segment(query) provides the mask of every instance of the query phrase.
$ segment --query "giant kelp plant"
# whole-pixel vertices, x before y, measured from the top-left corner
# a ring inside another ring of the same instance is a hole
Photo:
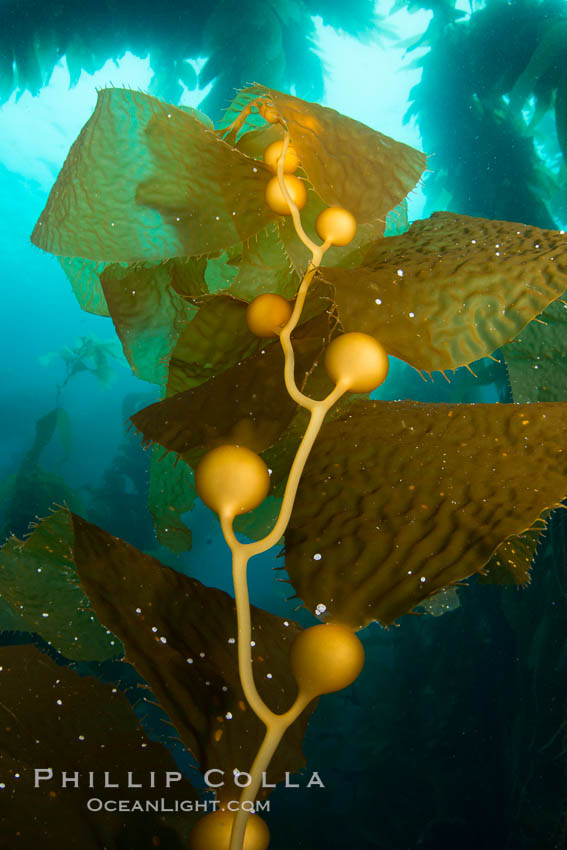
[[[329,109],[257,84],[240,93],[217,131],[202,116],[126,89],[100,91],[96,111],[74,143],[31,239],[62,259],[82,307],[111,317],[135,375],[161,385],[164,398],[131,418],[145,439],[177,462],[151,460],[159,539],[177,551],[184,544],[182,515],[198,494],[218,515],[233,558],[235,598],[174,571],[65,508],[52,513],[23,541],[13,538],[1,549],[0,592],[25,631],[33,632],[74,663],[126,658],[142,676],[203,773],[224,779],[216,790],[219,807],[195,821],[181,814],[168,825],[151,823],[160,846],[174,846],[190,825],[192,850],[263,850],[270,838],[253,802],[270,791],[259,787],[263,772],[272,784],[302,766],[301,740],[318,696],[347,686],[361,671],[365,655],[355,633],[375,621],[387,626],[421,605],[450,608],[453,588],[475,573],[525,585],[546,518],[567,494],[566,408],[561,402],[507,405],[429,404],[372,401],[367,396],[387,375],[389,354],[424,372],[455,370],[510,344],[558,300],[567,286],[565,234],[520,224],[439,212],[393,237],[384,237],[386,217],[416,184],[425,168],[425,155]],[[306,628],[249,606],[246,573],[248,559],[278,543],[285,538],[285,566],[298,596],[323,623]],[[10,784],[14,820],[27,843],[41,835],[44,848],[58,845],[49,808],[33,823],[22,818],[22,787]],[[74,828],[78,846],[91,846],[96,834],[117,842],[113,818],[90,815]],[[0,732],[0,751],[9,753],[8,769],[29,774],[31,757]],[[2,699],[9,711],[26,715],[25,694],[14,674]],[[38,650],[3,649],[9,671],[34,663]],[[70,675],[64,681],[78,699],[90,681]],[[69,759],[85,735],[69,739]],[[126,721],[116,720],[106,708],[111,731]],[[238,814],[225,808],[239,796]],[[103,771],[104,752],[94,762]]]

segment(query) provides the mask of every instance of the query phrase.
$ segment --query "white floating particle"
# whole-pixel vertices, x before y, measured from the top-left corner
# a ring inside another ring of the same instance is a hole
[[[0,783],[0,789],[5,789],[5,783]]]
[[[236,642],[234,637],[232,637],[228,639],[228,643],[231,644],[235,644],[235,642]]]
[[[316,606],[315,613],[317,616],[321,616],[326,610],[326,605],[322,603],[320,603]]]
[[[188,664],[193,664],[194,662],[193,658],[187,658],[186,660]]]
[[[167,638],[163,636],[160,637],[160,641],[162,644],[166,644],[167,642]]]
[[[270,679],[274,678],[273,677],[271,673],[267,673],[266,676],[266,678]]]
[[[201,658],[205,658],[205,654],[206,653],[202,652],[199,654]]]
[[[320,561],[322,557],[321,553],[317,553],[313,556],[313,560]]]
[[[57,705],[62,705],[62,701],[61,699],[57,699],[56,701]]]
[[[425,576],[421,576],[423,577],[420,577],[420,581],[423,582],[427,581]]]
[[[232,715],[233,716],[231,712],[227,712],[225,716],[227,720],[228,719],[232,719]]]
[[[228,687],[225,685],[222,686],[222,691],[225,692],[229,691],[228,690]]]
[[[218,216],[215,216],[215,218],[218,222],[220,220],[220,216],[216,215]]]
[[[79,735],[78,738],[79,741],[83,741],[85,740],[85,736],[83,735]]]
[[[45,612],[44,613],[43,611],[41,616],[45,618],[49,617],[49,614]]]
[[[415,313],[413,312],[411,312],[408,314],[410,318],[414,318],[415,317]]]
[[[377,298],[376,297],[375,302],[377,305],[381,305],[382,304],[382,300],[379,298]]]
[[[252,647],[256,646],[256,642],[252,640],[250,643],[250,644]]]
[[[137,614],[141,614],[141,608],[136,608],[135,611]]]
[[[153,628],[152,626],[152,632],[154,632],[154,633],[158,631],[158,628],[154,626]]]
[[[404,273],[405,272],[401,269],[399,269],[397,270],[397,274],[399,277],[403,277]]]
[[[283,625],[286,627],[290,626],[289,625],[289,622],[288,621],[284,621]]]

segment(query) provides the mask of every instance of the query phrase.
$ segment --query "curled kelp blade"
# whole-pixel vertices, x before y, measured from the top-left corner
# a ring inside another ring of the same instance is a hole
[[[416,185],[425,169],[426,159],[424,154],[405,144],[401,143],[331,109],[259,85],[246,90],[246,94],[269,98],[285,121],[303,169],[318,195],[328,205],[338,205],[347,208],[361,224],[385,217]]]
[[[145,736],[127,696],[115,687],[61,666],[31,644],[0,647],[0,666],[2,678],[2,697],[0,707],[0,770],[4,803],[0,812],[0,828],[10,845],[25,848],[40,847],[44,850],[98,850],[102,848],[135,847],[139,850],[151,850],[156,847],[172,850],[187,845],[190,830],[200,813],[174,812],[179,799],[198,801],[199,794],[188,780],[179,776],[179,769],[168,749]],[[145,809],[147,800],[163,801],[165,814]],[[166,788],[166,775],[169,771],[173,779]],[[117,797],[125,802],[117,811]],[[154,788],[149,786],[153,774]],[[98,800],[103,808],[96,810]]]
[[[0,549],[0,597],[21,619],[21,629],[39,634],[51,646],[69,659],[87,661],[110,659],[120,656],[123,650],[119,640],[98,621],[77,577],[72,552],[72,531],[70,515],[67,511],[57,511],[36,525],[24,541],[12,536]]]
[[[515,339],[523,328],[564,292],[567,282],[567,239],[563,233],[509,222],[499,222],[442,212],[414,224],[406,234],[377,241],[357,269],[324,268],[320,274],[335,287],[335,299],[341,324],[345,331],[361,331],[375,336],[391,354],[426,372],[455,368],[474,362]]]
[[[436,591],[483,570],[499,545],[533,527],[542,513],[558,504],[567,495],[567,404],[557,403],[522,405],[434,405],[405,402],[358,402],[354,403],[343,417],[324,425],[307,463],[286,537],[286,568],[297,594],[311,610],[324,612],[326,618],[360,628],[375,619],[388,625]]]
[[[146,680],[158,701],[173,723],[182,741],[196,758],[202,771],[214,768],[223,770],[226,784],[218,791],[221,797],[230,799],[239,794],[233,783],[233,770],[248,771],[264,736],[264,726],[247,704],[240,685],[236,647],[237,627],[234,599],[224,592],[204,585],[173,570],[73,514],[73,549],[76,568],[82,584],[97,615],[123,641],[128,660]],[[261,696],[271,709],[279,713],[289,708],[297,692],[288,661],[289,646],[301,627],[252,606],[252,655],[255,681]],[[309,711],[290,726],[267,772],[270,782],[279,781],[286,772],[300,769],[304,764],[301,746]]]
[[[549,401],[567,401],[567,302],[564,297],[549,305],[541,314],[538,321],[532,322],[522,330],[518,338],[504,348],[502,354],[506,363],[514,400],[518,402]]]
[[[229,146],[193,114],[139,92],[109,88],[99,92],[95,111],[72,146],[43,212],[33,231],[32,240],[38,247],[60,256],[119,262],[210,254],[247,239],[266,226],[275,216],[263,200],[269,172],[264,166]]]

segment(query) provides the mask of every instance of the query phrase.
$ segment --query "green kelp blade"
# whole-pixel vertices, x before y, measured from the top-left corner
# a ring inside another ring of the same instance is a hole
[[[150,467],[150,479],[148,499],[148,507],[152,516],[158,542],[176,554],[189,550],[192,544],[192,534],[181,518],[184,513],[190,510],[197,496],[191,468],[175,454],[165,452],[162,446],[153,446]]]
[[[269,97],[285,121],[303,169],[318,195],[328,205],[340,205],[353,213],[359,225],[382,218],[401,201],[418,182],[425,168],[426,160],[425,154],[380,133],[357,121],[328,108],[261,86],[256,86],[248,90],[260,96]]]
[[[261,294],[268,293],[276,293],[289,300],[295,297],[299,284],[297,269],[292,266],[280,238],[280,231],[273,223],[242,247],[242,253],[230,262],[239,272],[230,285],[230,291],[234,296],[249,301]]]
[[[182,741],[197,760],[203,772],[213,768],[224,770],[225,786],[219,790],[223,798],[234,799],[233,770],[248,771],[264,736],[264,726],[246,704],[239,680],[236,639],[237,630],[234,600],[225,593],[178,573],[77,516],[72,516],[75,533],[74,557],[81,582],[99,618],[124,641],[128,660],[144,678],[174,725]],[[252,606],[252,634],[255,644],[251,650],[256,684],[263,699],[273,711],[280,713],[290,707],[296,694],[296,687],[288,662],[289,646],[301,627]],[[310,712],[306,711],[288,730],[268,770],[269,782],[280,781],[286,771],[296,771],[304,765],[301,744]]]
[[[284,380],[284,355],[279,341],[262,340],[261,350],[194,388],[176,394],[139,411],[131,419],[136,429],[142,433],[144,441],[157,443],[169,450],[181,455],[197,448],[208,449],[224,443],[237,443],[260,453],[276,442],[292,420],[297,408],[287,391]],[[323,352],[331,333],[329,314],[325,312],[296,329],[293,339],[297,385],[301,388]]]
[[[24,616],[15,611],[3,597],[0,591],[0,632],[9,631],[33,632],[34,630],[30,623],[26,620]]]
[[[119,657],[124,653],[119,640],[104,628],[97,619],[78,581],[72,556],[73,530],[69,512],[60,509],[38,524],[24,541],[12,537],[0,548],[0,598],[27,622],[29,631],[37,633],[65,657],[75,660],[92,661]]]
[[[533,321],[522,330],[520,336],[504,348],[502,353],[507,366],[514,401],[519,402],[550,401],[567,401],[567,301],[563,298],[552,303]]]
[[[32,242],[44,250],[65,257],[82,257],[99,261],[120,262],[210,254],[247,239],[266,226],[275,217],[263,199],[269,173],[263,165],[227,145],[211,129],[192,114],[137,91],[110,88],[99,91],[95,111],[72,146],[43,212],[32,234]]]
[[[169,371],[167,383],[167,395],[170,396],[199,385],[259,350],[263,341],[254,336],[248,328],[245,317],[248,304],[226,292],[205,298],[200,305],[195,317],[182,328],[169,360]]]
[[[563,233],[507,222],[492,221],[438,211],[428,219],[414,223],[406,234],[377,241],[358,269],[322,268],[322,276],[334,286],[340,322],[345,331],[361,331],[375,336],[389,353],[424,371],[452,369],[474,362],[513,340],[526,325],[564,292],[567,282],[567,239]]]
[[[567,404],[549,403],[525,405],[473,404],[456,405],[357,401],[339,418],[323,425],[304,472],[286,539],[286,568],[297,594],[312,611],[326,605],[325,618],[360,628],[374,620],[389,625],[433,593],[483,570],[497,548],[505,541],[532,528],[543,512],[556,506],[567,494]]]
[[[96,315],[108,317],[110,315],[100,280],[100,274],[108,264],[93,260],[89,260],[79,257],[59,257],[59,262],[72,287],[73,291],[81,309]]]
[[[0,809],[0,831],[10,848],[40,848],[44,850],[99,850],[103,846],[108,848],[135,847],[139,850],[152,850],[156,847],[172,850],[187,846],[189,832],[198,816],[189,812],[165,815],[145,810],[145,800],[162,800],[171,812],[178,799],[198,800],[198,793],[187,779],[172,782],[170,788],[165,787],[166,772],[177,773],[179,769],[168,750],[145,735],[127,697],[115,687],[91,677],[82,677],[69,667],[62,667],[32,645],[0,647],[2,694],[0,705],[0,774],[2,778],[3,805]],[[124,800],[129,808],[138,800],[144,808],[118,811],[89,810],[88,801],[93,798],[102,802]],[[105,773],[119,788],[105,788]],[[34,785],[36,768],[45,779]],[[63,772],[71,779],[63,788]],[[150,789],[150,776],[154,773],[155,787]],[[79,788],[71,780],[77,772]],[[141,788],[128,787],[133,783],[142,784]],[[89,775],[93,777],[93,787],[89,788]]]
[[[186,266],[186,261],[177,259],[158,264],[138,264],[127,266],[113,264],[105,268],[100,278],[110,313],[125,354],[134,374],[141,379],[163,385],[167,378],[167,364],[179,336],[197,310],[186,296],[197,296],[207,292],[204,276],[203,261],[191,259]]]
[[[511,585],[522,586],[530,583],[531,579],[530,573],[537,551],[545,530],[545,525],[540,525],[526,531],[519,535],[513,536],[504,541],[496,550],[479,578],[480,582],[488,584]],[[541,516],[540,523],[545,521]]]

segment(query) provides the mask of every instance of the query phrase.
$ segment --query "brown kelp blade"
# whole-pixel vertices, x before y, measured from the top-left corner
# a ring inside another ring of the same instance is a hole
[[[196,758],[202,771],[215,768],[225,771],[225,783],[219,795],[232,800],[237,791],[233,784],[233,770],[248,771],[264,735],[264,727],[245,701],[240,684],[237,659],[235,603],[226,593],[178,573],[73,514],[75,564],[82,584],[99,619],[123,641],[128,659],[144,678],[173,723],[181,739]],[[288,663],[289,646],[300,629],[298,625],[252,607],[253,663],[256,683],[261,696],[273,710],[279,712],[288,709],[295,696],[296,688]],[[271,782],[282,779],[285,772],[299,770],[304,764],[301,745],[307,721],[305,713],[288,731],[268,771]]]
[[[202,301],[196,314],[191,321],[183,324],[169,359],[167,386],[167,395],[170,396],[201,384],[257,351],[261,348],[261,341],[249,331],[246,321],[247,302],[237,298],[228,293],[221,293],[207,297]]]
[[[286,568],[299,597],[313,610],[323,604],[326,618],[360,628],[375,619],[387,625],[411,610],[431,593],[483,570],[496,549],[509,538],[532,528],[544,511],[557,505],[567,495],[567,405],[560,403],[521,405],[434,405],[409,402],[355,402],[345,416],[323,426],[305,471],[286,538]]]
[[[442,212],[416,223],[403,235],[377,241],[358,269],[324,268],[322,274],[334,287],[340,322],[346,331],[365,331],[380,340],[388,352],[423,371],[453,369],[473,362],[514,340],[523,328],[564,292],[567,284],[567,240],[563,233],[507,222],[499,222]]]
[[[189,833],[196,817],[195,813],[160,814],[158,810],[145,810],[146,800],[163,804],[164,811],[172,813],[178,800],[197,802],[199,795],[188,780],[178,777],[179,769],[168,750],[145,735],[127,697],[115,687],[61,666],[32,645],[0,647],[0,666],[2,678],[2,697],[0,707],[0,769],[3,805],[0,809],[0,830],[6,847],[82,850],[127,847],[151,850],[156,847],[172,850],[187,845]],[[166,788],[166,775],[170,771],[172,778],[170,788]],[[120,811],[116,810],[117,798],[124,802]],[[109,783],[119,787],[105,787],[105,772]],[[155,785],[150,787],[152,773]],[[102,808],[108,800],[109,809]],[[36,768],[39,772],[36,786]]]
[[[154,404],[140,411],[132,417],[133,424],[142,434],[145,441],[156,443],[181,455],[196,448],[207,449],[222,443],[238,443],[258,452],[262,452],[276,442],[290,422],[298,406],[287,393],[284,381],[284,357],[279,340],[272,342],[264,339],[261,350],[198,386]],[[296,380],[301,387],[323,351],[330,334],[329,314],[323,313],[298,328],[294,336],[294,346],[296,361]],[[256,339],[248,332],[250,340]]]
[[[425,169],[426,159],[424,154],[329,108],[294,97],[263,86],[255,86],[247,92],[270,98],[284,119],[303,169],[318,195],[328,205],[337,205],[347,208],[361,224],[385,217],[416,185]]]

